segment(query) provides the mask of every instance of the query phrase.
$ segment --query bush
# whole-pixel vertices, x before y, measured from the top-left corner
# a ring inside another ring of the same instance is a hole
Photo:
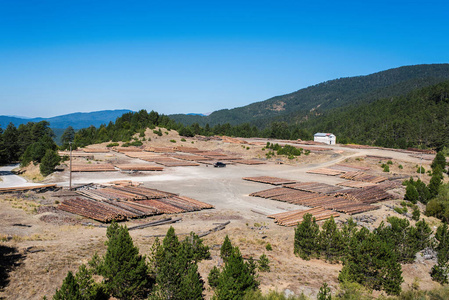
[[[400,169],[403,169],[403,166],[401,164],[397,167]]]
[[[119,143],[115,142],[114,142],[107,144],[106,148],[107,147],[110,148],[111,147],[115,147],[119,146]]]
[[[176,140],[172,139],[169,141],[172,143],[176,143]]]
[[[420,168],[419,166],[416,172],[422,174],[424,174],[426,172],[424,168],[425,167],[420,166]]]
[[[268,251],[272,251],[272,246],[269,242],[266,246],[266,250]]]
[[[264,254],[262,254],[259,259],[259,267],[258,265],[259,271],[264,272],[269,272],[270,270],[269,261],[268,257]]]
[[[383,165],[383,172],[390,172],[389,165]]]

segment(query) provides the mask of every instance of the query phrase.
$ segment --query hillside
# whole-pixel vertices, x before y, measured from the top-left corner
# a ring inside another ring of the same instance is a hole
[[[340,142],[350,142],[388,147],[402,148],[423,146],[437,149],[449,145],[449,139],[446,134],[449,130],[449,80],[439,84],[410,92],[408,95],[381,99],[371,103],[349,108],[342,108],[327,112],[318,118],[312,119],[302,125],[312,131],[332,132],[338,136]]]
[[[92,125],[96,127],[100,126],[102,124],[107,124],[111,121],[115,121],[119,117],[126,113],[131,112],[130,110],[104,110],[95,112],[83,113],[79,112],[75,113],[58,116],[47,118],[25,118],[6,116],[0,116],[0,127],[4,130],[11,121],[17,128],[21,124],[25,124],[29,122],[39,122],[44,120],[50,122],[50,128],[55,128],[64,129],[71,125],[75,130],[88,127]]]
[[[430,65],[418,65],[401,67],[363,76],[335,79],[302,89],[289,94],[274,97],[264,101],[258,102],[242,107],[231,109],[225,109],[214,112],[207,117],[180,115],[169,115],[176,121],[187,125],[196,122],[203,126],[208,123],[212,125],[228,123],[234,125],[247,122],[262,127],[275,119],[289,121],[289,123],[298,122],[308,115],[315,115],[336,108],[373,102],[378,99],[404,95],[413,90],[439,83],[449,78],[449,64],[432,64]]]

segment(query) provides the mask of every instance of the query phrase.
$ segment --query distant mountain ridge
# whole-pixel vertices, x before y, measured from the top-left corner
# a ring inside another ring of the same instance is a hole
[[[210,126],[228,123],[235,125],[245,123],[261,126],[268,124],[275,120],[285,121],[291,124],[299,122],[310,115],[318,115],[331,109],[370,103],[379,99],[405,95],[413,90],[433,85],[449,79],[449,64],[431,64],[425,65],[405,66],[375,73],[369,75],[343,78],[328,81],[299,90],[295,92],[270,98],[264,101],[257,102],[238,108],[218,110],[207,116],[169,115],[176,121],[188,125],[196,122],[203,127],[207,122]]]
[[[68,126],[72,126],[75,130],[92,126],[98,127],[102,124],[107,124],[111,121],[113,122],[119,117],[126,113],[133,112],[130,110],[123,109],[119,110],[107,110],[84,113],[80,112],[63,115],[47,118],[24,118],[9,116],[0,116],[0,128],[5,129],[11,121],[17,128],[21,124],[25,124],[29,122],[39,122],[45,120],[49,122],[51,128],[55,128],[64,129],[68,127]]]

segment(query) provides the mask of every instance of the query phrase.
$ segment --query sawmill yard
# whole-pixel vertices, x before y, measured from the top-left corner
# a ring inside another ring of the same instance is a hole
[[[144,145],[140,147],[106,147],[107,144],[95,145],[73,152],[72,184],[76,189],[68,192],[69,176],[69,161],[64,162],[60,170],[37,184],[47,184],[47,188],[31,190],[2,190],[0,220],[2,245],[11,248],[8,283],[0,296],[9,299],[42,299],[43,295],[52,296],[69,270],[74,271],[96,253],[105,254],[106,224],[112,219],[119,219],[130,228],[160,220],[166,220],[157,226],[140,226],[129,232],[142,254],[148,254],[155,238],[164,234],[171,225],[180,236],[193,231],[204,236],[204,243],[211,248],[212,259],[199,262],[199,270],[206,282],[208,273],[214,265],[220,264],[219,250],[226,234],[230,237],[233,244],[239,247],[244,257],[258,257],[265,253],[270,261],[271,272],[258,273],[262,291],[277,290],[282,292],[287,289],[296,294],[316,295],[323,282],[327,282],[334,292],[338,287],[337,277],[342,265],[316,260],[306,261],[293,255],[294,226],[301,221],[306,209],[322,223],[327,218],[334,216],[338,222],[343,222],[351,216],[359,221],[359,225],[372,229],[389,216],[400,216],[392,207],[399,206],[405,191],[400,182],[412,175],[417,178],[416,169],[421,163],[427,171],[434,155],[410,151],[400,151],[366,147],[335,145],[330,146],[288,141],[269,141],[281,144],[287,143],[309,150],[310,154],[292,158],[274,156],[267,159],[266,140],[257,139],[205,138],[182,138],[173,130],[159,137],[147,129]],[[438,285],[431,280],[429,272],[435,261],[419,258],[412,264],[403,265],[404,289],[408,289],[417,276],[420,280],[420,288],[429,289]],[[216,168],[212,165],[217,161],[226,162],[226,168]],[[432,229],[439,224],[436,219],[426,218]],[[391,172],[383,172],[382,164],[388,164]],[[423,181],[428,182],[431,176],[422,174]],[[222,230],[212,231],[220,225],[227,225]],[[209,298],[213,291],[206,289],[206,294]],[[271,252],[266,249],[267,243],[272,246]],[[33,172],[31,167],[25,173]]]

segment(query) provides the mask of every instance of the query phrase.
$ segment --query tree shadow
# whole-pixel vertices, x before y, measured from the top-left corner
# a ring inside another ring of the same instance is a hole
[[[0,292],[8,285],[10,280],[9,277],[9,273],[12,271],[22,263],[24,256],[18,252],[17,248],[7,246],[3,245],[0,245]]]

